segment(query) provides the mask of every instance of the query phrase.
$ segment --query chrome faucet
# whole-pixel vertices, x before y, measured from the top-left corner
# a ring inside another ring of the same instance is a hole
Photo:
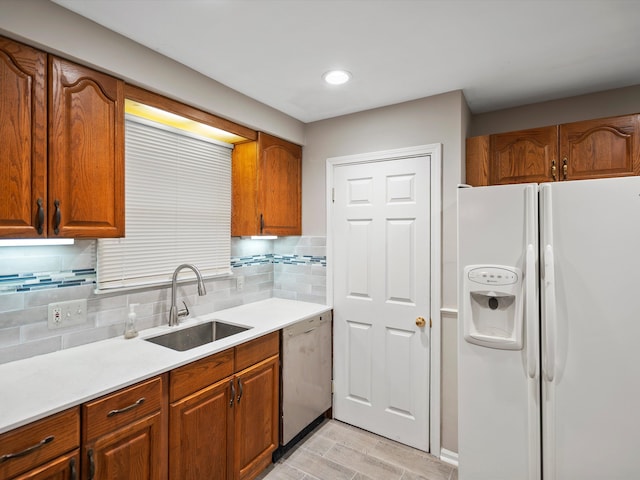
[[[176,268],[173,274],[172,280],[171,303],[168,324],[170,326],[177,326],[179,323],[179,318],[190,314],[185,303],[185,309],[179,311],[176,302],[176,287],[178,274],[182,269],[187,268],[191,269],[196,275],[198,284],[198,295],[202,296],[206,295],[206,289],[200,272],[194,265],[188,264],[182,264]]]

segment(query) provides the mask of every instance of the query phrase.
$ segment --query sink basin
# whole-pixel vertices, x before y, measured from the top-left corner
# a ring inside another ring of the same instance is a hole
[[[209,322],[196,325],[169,333],[147,338],[144,340],[178,351],[184,351],[204,345],[208,343],[240,333],[250,329],[252,327],[245,327],[214,320]]]

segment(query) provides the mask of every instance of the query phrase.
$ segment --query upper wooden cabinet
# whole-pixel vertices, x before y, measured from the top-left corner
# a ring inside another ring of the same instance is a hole
[[[640,171],[640,115],[628,115],[559,125],[559,163],[562,178],[567,180],[639,175]]]
[[[46,236],[46,209],[47,142],[46,137],[47,123],[47,57],[45,53],[13,41],[0,37],[0,172],[0,237],[9,237],[16,238]]]
[[[50,56],[49,96],[50,100],[49,121],[49,209],[53,214],[52,223],[49,227],[49,236],[68,237],[124,237],[124,82],[115,78],[55,57]]]
[[[0,178],[0,238],[77,237],[122,237],[124,233],[124,82],[109,76],[55,57],[0,36],[0,168],[3,174]]]
[[[247,142],[235,146],[233,153],[232,186],[232,221],[231,232],[232,236],[264,235],[301,235],[301,171],[302,147],[269,135],[259,132],[257,141]]]
[[[640,174],[640,115],[627,115],[579,122],[471,138],[467,139],[466,183],[476,186],[515,183],[546,182],[635,175]]]

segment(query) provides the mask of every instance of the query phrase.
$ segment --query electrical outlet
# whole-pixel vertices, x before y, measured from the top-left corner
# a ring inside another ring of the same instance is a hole
[[[87,319],[87,300],[85,299],[53,303],[48,305],[48,328],[53,329],[66,327],[85,323]]]
[[[236,286],[238,291],[239,291],[243,290],[244,286],[244,277],[242,276],[238,276],[237,279],[237,284]]]

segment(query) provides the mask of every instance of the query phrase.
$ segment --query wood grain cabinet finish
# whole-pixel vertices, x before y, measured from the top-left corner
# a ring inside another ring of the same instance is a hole
[[[56,57],[49,56],[49,193],[48,197],[50,209],[53,213],[49,223],[49,237],[124,237],[124,81]]]
[[[121,479],[154,480],[166,479],[167,473],[167,444],[166,411],[167,394],[166,389],[166,375],[162,375],[84,404],[82,408],[83,426],[83,457],[82,466],[83,478],[89,480],[117,480]]]
[[[61,413],[53,415],[41,420],[0,435],[0,479],[63,479],[67,480],[79,478],[80,469],[79,458],[80,434],[80,417],[79,408],[72,408]]]
[[[560,125],[477,137],[467,138],[466,183],[476,186],[531,182],[535,183],[639,175],[640,171],[640,115],[626,115],[564,124]]]
[[[236,145],[233,152],[232,185],[232,224],[231,231],[233,236],[264,235],[301,235],[301,189],[302,147],[264,133],[259,132],[257,141],[247,142]]]
[[[0,166],[3,174],[0,178],[0,238],[91,237],[124,237],[124,81],[50,55],[0,36]]]
[[[47,143],[47,57],[45,53],[0,36],[0,172],[0,237],[20,238],[29,237],[34,238],[46,234],[47,228],[46,221]]]
[[[570,180],[640,175],[640,115],[628,115],[559,125],[559,162],[563,170],[562,179]]]
[[[276,355],[236,374],[237,391],[234,424],[235,431],[234,452],[234,480],[249,480],[254,478],[272,462],[272,454],[278,446],[279,430],[279,357]]]
[[[554,170],[553,163],[557,158],[557,126],[547,127],[494,135],[490,136],[490,184],[537,183],[554,181],[557,174],[557,165]]]
[[[279,332],[270,334],[170,371],[170,404],[169,477],[173,480],[193,480],[205,478],[213,478],[223,480],[248,480],[254,478],[271,463],[271,456],[276,447],[279,436]]]

